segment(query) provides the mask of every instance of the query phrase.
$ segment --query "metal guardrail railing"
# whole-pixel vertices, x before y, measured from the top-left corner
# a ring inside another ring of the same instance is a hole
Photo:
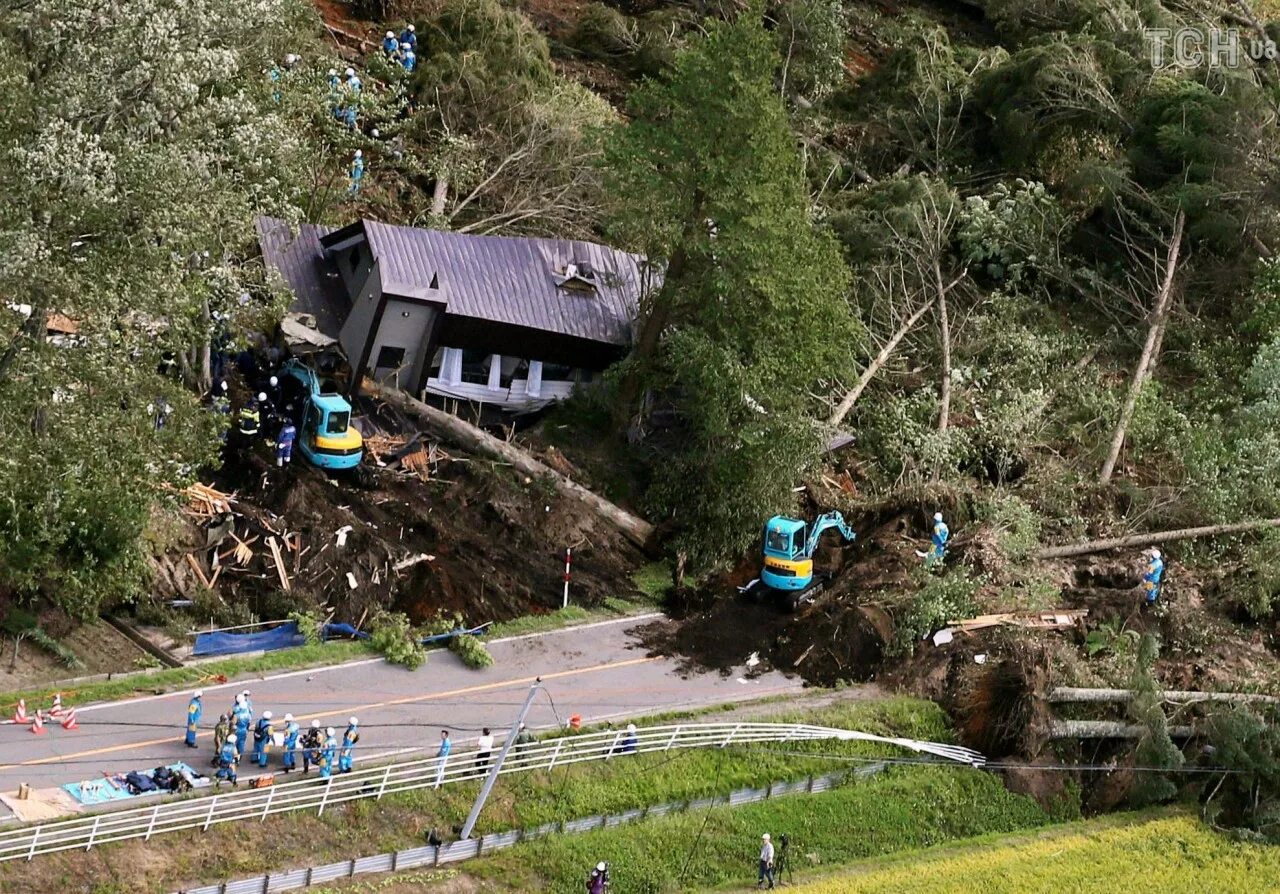
[[[98,845],[183,831],[204,831],[216,824],[251,820],[262,821],[274,814],[314,810],[319,814],[336,805],[356,800],[381,799],[385,795],[480,780],[488,774],[489,761],[474,752],[457,753],[442,759],[430,757],[370,767],[321,779],[301,779],[255,789],[240,789],[167,800],[150,807],[126,809],[23,827],[0,833],[0,862],[67,850],[90,849]],[[610,730],[539,740],[513,747],[500,771],[504,775],[590,761],[613,759],[633,752],[656,752],[674,749],[816,740],[869,741],[890,744],[953,761],[978,766],[986,760],[976,752],[956,746],[887,737],[813,725],[742,722],[667,725],[637,729],[631,746],[624,730]]]
[[[174,894],[268,894],[272,892],[294,890],[363,874],[403,871],[442,866],[476,857],[554,834],[569,834],[619,826],[649,818],[656,818],[687,810],[751,804],[784,795],[826,792],[851,776],[864,777],[882,772],[886,763],[868,764],[851,772],[844,771],[787,782],[776,782],[766,787],[736,790],[728,795],[693,801],[673,802],[611,815],[599,815],[544,825],[524,830],[513,830],[437,846],[426,846],[371,856],[354,858],[324,865],[283,871],[179,891]]]

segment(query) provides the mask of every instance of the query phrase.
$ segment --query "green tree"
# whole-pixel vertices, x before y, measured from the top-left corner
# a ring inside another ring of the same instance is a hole
[[[139,536],[160,486],[183,481],[214,453],[216,423],[180,383],[155,372],[162,350],[180,355],[193,381],[200,373],[190,346],[210,340],[213,312],[242,313],[237,295],[256,290],[257,271],[239,262],[251,240],[254,210],[297,216],[291,183],[307,147],[263,76],[289,34],[306,27],[306,10],[291,0],[260,0],[234,5],[215,0],[147,0],[105,8],[90,0],[35,0],[0,11],[0,293],[0,435],[6,446],[0,461],[0,589],[27,598],[43,595],[78,616],[135,593],[145,578]],[[46,321],[55,311],[77,322],[76,334],[46,340]]]
[[[631,123],[615,131],[605,153],[614,235],[624,244],[665,265],[663,283],[643,296],[634,351],[621,370],[616,397],[616,419],[622,429],[645,417],[640,399],[647,391],[674,409],[677,420],[661,462],[655,462],[649,500],[655,511],[675,522],[679,548],[700,568],[743,548],[756,534],[762,518],[788,507],[793,480],[815,459],[823,439],[810,391],[818,380],[838,373],[848,360],[854,331],[847,303],[848,276],[832,237],[813,223],[800,160],[774,80],[781,57],[756,8],[732,22],[711,24],[706,36],[680,55],[668,79],[643,83],[630,102]]]

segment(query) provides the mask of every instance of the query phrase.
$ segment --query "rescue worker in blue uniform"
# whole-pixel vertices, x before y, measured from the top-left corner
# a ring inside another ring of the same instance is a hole
[[[276,443],[276,459],[278,468],[290,463],[293,445],[296,438],[296,429],[292,422],[286,417],[283,422],[278,433]]]
[[[1161,551],[1155,548],[1151,548],[1145,552],[1148,558],[1142,585],[1145,596],[1145,602],[1147,606],[1155,605],[1160,595],[1162,578],[1165,570],[1165,565]]]
[[[407,24],[405,29],[400,33],[399,40],[399,44],[408,44],[410,48],[416,53],[417,44],[416,27],[412,24]]]
[[[254,748],[251,759],[261,767],[267,767],[267,755],[271,745],[274,731],[272,723],[272,712],[268,710],[263,713],[254,730]]]
[[[216,775],[216,784],[220,785],[224,779],[230,781],[233,786],[238,785],[236,765],[240,757],[240,753],[236,747],[235,742],[231,737],[224,742],[218,757],[218,769]]]
[[[338,749],[338,745],[334,728],[330,727],[326,730],[324,742],[320,752],[320,777],[325,778],[332,776],[334,762]]]
[[[285,774],[296,768],[296,754],[300,732],[300,726],[294,719],[292,713],[286,713],[284,720],[285,727],[284,735],[282,764]]]
[[[934,564],[939,563],[943,560],[947,543],[949,539],[949,529],[944,521],[941,512],[934,513],[931,541],[931,547],[927,556],[927,564]]]
[[[407,42],[400,45],[399,61],[406,72],[411,73],[416,69],[416,55],[412,47]]]
[[[342,747],[339,757],[339,772],[348,773],[352,771],[354,748],[359,740],[358,719],[354,716],[349,719],[349,724],[342,737]]]
[[[196,690],[193,694],[188,705],[185,741],[186,746],[190,748],[198,747],[196,740],[199,722],[202,718],[202,690]]]
[[[361,181],[364,175],[365,165],[362,150],[356,149],[349,175],[349,195],[354,196],[358,194],[360,189]]]
[[[320,749],[323,742],[319,719],[312,720],[310,727],[301,738],[301,742],[303,754],[303,768],[304,774],[309,772],[311,765],[320,765]]]
[[[243,695],[237,696],[236,703],[233,713],[233,718],[235,729],[234,739],[236,744],[237,754],[243,754],[252,721],[252,711],[248,706]]]
[[[385,56],[389,59],[394,59],[399,49],[400,43],[397,39],[394,31],[388,30],[386,33],[382,42],[382,48]]]

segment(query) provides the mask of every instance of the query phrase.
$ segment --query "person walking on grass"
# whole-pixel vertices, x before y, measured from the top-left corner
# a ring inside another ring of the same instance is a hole
[[[763,833],[762,838],[762,845],[759,857],[759,867],[757,888],[762,887],[767,880],[769,888],[775,888],[774,873],[775,850],[769,833]]]

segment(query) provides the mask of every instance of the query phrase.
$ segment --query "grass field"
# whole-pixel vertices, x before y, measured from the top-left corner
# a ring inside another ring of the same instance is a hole
[[[849,872],[796,887],[798,894],[1038,894],[1045,892],[1152,894],[1247,894],[1280,891],[1280,847],[1238,842],[1211,831],[1192,815],[1163,815],[1135,823],[1123,815],[1073,824],[1044,833],[1021,836],[994,844],[939,849],[931,853],[855,867]]]

